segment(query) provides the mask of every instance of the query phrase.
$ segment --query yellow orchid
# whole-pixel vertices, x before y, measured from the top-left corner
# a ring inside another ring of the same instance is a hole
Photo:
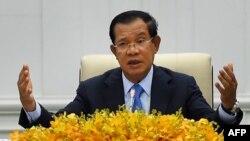
[[[65,141],[63,140],[72,141],[134,141],[174,141],[172,140],[181,141],[223,141],[224,139],[223,133],[218,133],[214,127],[217,124],[214,122],[210,122],[206,119],[202,119],[195,121],[191,119],[187,119],[183,117],[181,113],[181,109],[174,114],[168,115],[162,115],[159,113],[154,111],[152,114],[148,115],[141,111],[136,111],[133,113],[129,111],[122,107],[119,111],[113,112],[109,112],[109,110],[105,110],[97,111],[94,114],[87,118],[83,116],[78,116],[74,114],[68,114],[70,115],[63,114],[59,116],[55,117],[55,121],[51,121],[51,128],[45,128],[41,126],[35,126],[22,132],[16,130],[9,134],[10,139],[13,141],[19,140],[18,141],[34,140],[38,141],[42,140],[51,141]]]

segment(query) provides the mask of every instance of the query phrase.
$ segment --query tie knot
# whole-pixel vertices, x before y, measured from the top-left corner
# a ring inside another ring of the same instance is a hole
[[[137,97],[141,97],[140,96],[143,92],[144,91],[142,87],[138,84],[134,84],[131,89],[135,91],[135,95],[133,96]]]

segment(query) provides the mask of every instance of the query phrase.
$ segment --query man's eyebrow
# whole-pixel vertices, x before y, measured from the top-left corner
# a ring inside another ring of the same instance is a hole
[[[146,36],[146,32],[143,31],[143,32],[138,33],[137,36]]]
[[[119,39],[118,38],[117,42],[127,40],[127,38],[125,37],[123,37]]]
[[[142,31],[136,34],[137,38],[139,36],[147,36],[147,33],[144,31]],[[127,39],[127,37],[123,36],[125,37],[122,37],[115,42],[126,41]]]

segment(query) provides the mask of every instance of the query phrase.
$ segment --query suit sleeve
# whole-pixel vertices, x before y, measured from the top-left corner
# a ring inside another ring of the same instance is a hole
[[[53,113],[48,112],[42,105],[40,105],[41,107],[41,116],[34,122],[30,123],[24,110],[25,109],[22,109],[20,115],[19,119],[19,123],[22,127],[27,128],[29,128],[33,126],[42,125],[44,127],[50,127],[50,122],[53,118],[52,117]]]
[[[190,93],[190,98],[188,101],[188,105],[186,106],[190,107],[188,113],[190,117],[188,118],[198,119],[202,118],[206,118],[211,121],[214,121],[218,123],[221,129],[223,129],[226,124],[229,124],[227,123],[225,122],[220,118],[218,108],[214,111],[209,105],[206,101],[204,97],[202,95],[202,91],[201,93],[200,89],[196,83],[194,78],[192,76],[190,80],[189,78],[188,91],[189,95]],[[239,110],[236,117],[235,118],[235,122],[230,124],[239,124],[241,121],[243,116],[243,112],[240,110]]]

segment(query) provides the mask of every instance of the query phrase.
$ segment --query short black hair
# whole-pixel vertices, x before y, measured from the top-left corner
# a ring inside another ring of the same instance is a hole
[[[148,13],[143,11],[131,10],[132,11],[127,11],[120,14],[115,17],[112,21],[110,25],[109,34],[110,37],[113,44],[115,41],[115,35],[114,31],[115,25],[119,23],[123,23],[124,24],[129,23],[139,18],[140,19],[142,19],[147,25],[150,36],[153,37],[157,35],[158,25],[154,17],[153,17]]]

